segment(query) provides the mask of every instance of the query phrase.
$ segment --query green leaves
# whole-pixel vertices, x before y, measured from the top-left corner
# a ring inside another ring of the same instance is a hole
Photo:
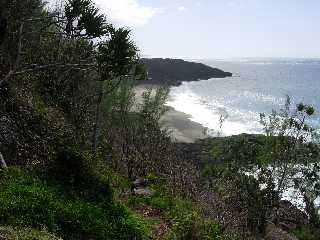
[[[66,27],[66,31],[68,35],[79,36],[85,36],[89,38],[94,38],[101,37],[107,33],[107,26],[105,18],[103,14],[99,14],[99,9],[94,6],[92,0],[68,0],[65,9],[65,13],[67,21]]]
[[[108,31],[111,37],[99,46],[97,60],[102,80],[113,79],[120,76],[124,76],[134,72],[134,65],[137,64],[138,56],[137,54],[138,50],[134,43],[130,40],[130,30],[123,28],[116,29],[112,26],[108,26]]]

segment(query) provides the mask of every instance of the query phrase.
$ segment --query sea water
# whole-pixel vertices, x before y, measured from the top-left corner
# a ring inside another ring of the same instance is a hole
[[[179,111],[189,114],[191,120],[201,124],[211,130],[213,134],[221,130],[222,134],[226,136],[244,133],[262,133],[263,129],[259,122],[261,113],[269,114],[273,110],[279,110],[284,107],[287,95],[291,98],[293,105],[301,102],[307,104],[314,106],[317,111],[309,123],[315,128],[320,127],[320,59],[237,59],[233,60],[194,60],[208,65],[212,67],[216,67],[233,73],[233,77],[223,78],[214,78],[207,80],[203,80],[192,82],[184,82],[181,86],[171,88],[169,100],[167,104]],[[224,120],[222,126],[220,123],[221,118]]]

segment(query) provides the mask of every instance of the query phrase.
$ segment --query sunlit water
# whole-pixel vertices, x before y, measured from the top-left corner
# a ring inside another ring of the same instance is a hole
[[[260,117],[260,113],[270,113],[272,109],[279,110],[284,104],[287,95],[291,97],[293,102],[297,103],[301,102],[312,105],[320,111],[320,60],[293,59],[289,60],[270,59],[250,60],[241,59],[243,60],[223,61],[195,60],[217,68],[234,73],[233,77],[192,82],[185,82],[181,86],[171,88],[170,98],[168,102],[168,105],[191,116],[191,120],[199,123],[215,132],[220,129],[220,115],[227,119],[222,124],[222,131],[223,135],[231,135],[243,133],[262,133],[262,127],[259,122]],[[318,111],[310,123],[315,127],[320,127],[320,115]]]

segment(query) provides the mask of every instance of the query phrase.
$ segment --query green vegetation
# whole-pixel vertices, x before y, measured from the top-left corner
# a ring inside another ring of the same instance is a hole
[[[265,233],[269,222],[279,225],[286,225],[287,218],[297,222],[292,227],[286,227],[302,239],[307,239],[315,235],[320,226],[318,209],[315,205],[315,201],[319,194],[320,173],[318,164],[320,155],[319,146],[316,140],[316,130],[308,126],[308,121],[316,111],[312,107],[301,103],[294,108],[288,98],[284,109],[279,112],[273,111],[271,116],[261,115],[261,122],[266,131],[266,135],[241,135],[232,137],[208,139],[200,141],[203,146],[201,161],[204,169],[203,173],[211,188],[227,203],[222,210],[224,212],[231,209],[236,209],[246,215],[245,219],[239,220],[244,222],[248,230],[257,235]],[[302,195],[305,206],[304,213],[297,209],[297,216],[285,216],[284,212],[288,211],[286,204],[281,199],[283,195],[290,188],[295,188]],[[245,231],[241,235],[248,237]]]
[[[220,225],[211,219],[206,219],[201,208],[195,206],[192,202],[175,198],[164,192],[165,188],[161,187],[155,185],[156,190],[152,196],[143,197],[139,196],[131,196],[128,201],[128,205],[134,208],[138,208],[142,206],[146,206],[151,208],[156,213],[156,217],[165,222],[170,226],[170,230],[162,237],[165,239],[199,239],[218,240],[223,239]]]
[[[91,196],[86,196],[86,193],[65,192],[65,188],[61,185],[50,183],[31,172],[19,169],[10,168],[8,171],[1,173],[1,178],[0,199],[1,205],[0,210],[1,224],[6,225],[25,227],[31,227],[37,229],[46,229],[50,232],[55,233],[65,239],[86,239],[90,238],[97,239],[127,239],[133,237],[137,239],[145,239],[147,235],[143,226],[130,213],[128,209],[111,201],[109,202],[110,196],[106,195],[107,202],[99,201]]]
[[[145,66],[141,65],[138,48],[132,40],[129,29],[114,27],[94,4],[93,0],[68,0],[58,9],[49,11],[42,0],[0,0],[0,164],[0,234],[9,239],[54,239],[60,237],[64,239],[179,239],[183,240],[220,239],[258,239],[268,235],[268,229],[275,229],[286,234],[293,232],[301,239],[311,239],[317,236],[320,220],[314,201],[319,195],[319,143],[309,141],[317,132],[308,125],[308,120],[316,112],[310,105],[298,104],[294,109],[288,100],[284,110],[261,116],[261,122],[265,129],[265,135],[242,135],[225,138],[206,139],[190,145],[181,145],[172,142],[168,130],[162,127],[160,120],[166,110],[165,103],[168,96],[168,88],[147,89],[141,96],[137,96],[134,87],[139,80],[145,80],[148,76]],[[305,206],[305,213],[280,198],[286,189],[293,186],[302,193]],[[189,154],[196,146],[199,156]],[[296,214],[287,216],[288,212]]]

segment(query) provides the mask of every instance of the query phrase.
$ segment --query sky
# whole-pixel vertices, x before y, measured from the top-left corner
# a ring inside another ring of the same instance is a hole
[[[106,13],[108,20],[118,26],[126,26],[132,29],[132,36],[140,50],[142,56],[163,57],[202,58],[219,59],[253,57],[267,57],[320,58],[320,33],[319,29],[320,19],[320,0],[314,0],[94,0],[102,12]]]

